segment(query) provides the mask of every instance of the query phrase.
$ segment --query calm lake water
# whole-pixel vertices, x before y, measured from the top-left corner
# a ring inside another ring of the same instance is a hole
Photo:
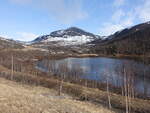
[[[132,79],[132,83],[135,90],[136,91],[140,93],[144,93],[144,91],[146,92],[149,97],[150,95],[150,81],[149,79],[145,79],[144,76],[150,76],[150,65],[145,65],[141,62],[133,61],[135,60],[119,59],[107,58],[99,57],[96,57],[92,58],[68,58],[54,61],[50,60],[45,60],[38,62],[37,67],[39,69],[46,72],[51,72],[55,74],[57,74],[63,70],[59,68],[64,66],[68,67],[67,68],[70,72],[75,71],[80,74],[80,77],[92,80],[96,80],[103,83],[106,83],[106,79],[107,79],[109,83],[115,86],[122,86],[123,84],[124,78],[124,74],[126,74],[130,80],[131,79]]]

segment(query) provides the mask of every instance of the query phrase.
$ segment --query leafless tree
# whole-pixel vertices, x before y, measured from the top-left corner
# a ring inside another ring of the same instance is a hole
[[[106,88],[108,101],[108,106],[110,110],[112,108],[111,101],[110,93],[109,88],[109,86],[110,82],[109,84],[110,76],[112,74],[110,74],[108,69],[107,66],[106,66],[104,74],[106,78],[106,83],[107,87]]]
[[[58,94],[61,95],[63,87],[63,83],[68,71],[68,68],[67,63],[63,63],[59,65],[59,69],[60,75],[59,73],[60,77],[59,87],[59,91]]]

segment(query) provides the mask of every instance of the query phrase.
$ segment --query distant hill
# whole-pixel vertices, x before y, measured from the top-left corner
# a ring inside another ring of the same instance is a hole
[[[6,49],[10,48],[19,49],[24,48],[23,44],[18,42],[14,40],[8,39],[1,37],[0,38],[0,49]]]
[[[92,50],[90,50],[91,45],[87,43],[89,43],[97,39],[101,39],[101,37],[88,32],[76,27],[70,27],[70,28],[62,30],[58,30],[50,33],[49,35],[45,35],[37,37],[36,39],[30,42],[30,44],[32,47],[39,48],[48,49],[53,54],[63,53],[68,54],[82,53],[86,53]]]
[[[147,23],[144,23],[134,26],[130,28],[123,29],[122,31],[119,31],[110,36],[103,40],[96,40],[92,42],[90,42],[96,46],[93,47],[93,51],[97,53],[108,54],[124,54],[133,55],[131,54],[138,55],[144,55],[142,54],[150,55],[150,22],[145,22]]]
[[[85,44],[85,43],[93,41],[98,38],[100,39],[100,37],[91,33],[85,31],[76,27],[71,27],[69,28],[64,30],[60,30],[52,32],[48,35],[44,35],[36,38],[36,39],[31,42],[32,44],[36,44],[38,43],[42,44],[43,43],[47,43],[54,44],[58,46],[76,45],[78,45]]]

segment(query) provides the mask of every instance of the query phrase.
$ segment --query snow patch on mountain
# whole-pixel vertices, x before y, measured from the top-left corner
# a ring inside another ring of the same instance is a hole
[[[31,42],[32,44],[37,43],[48,43],[46,44],[50,43],[52,44],[64,46],[69,45],[79,45],[88,43],[95,40],[102,37],[99,37],[101,36],[95,35],[93,34],[85,31],[81,29],[75,27],[71,27],[69,28],[64,30],[60,30],[52,32],[48,35],[44,35],[37,38],[33,41]]]
[[[57,37],[48,37],[46,38],[48,39],[41,41],[46,43],[47,42],[56,42],[60,45],[79,45],[84,44],[90,42],[94,40],[92,37],[83,35],[81,36],[71,36]]]
[[[57,34],[62,35],[64,32],[64,30],[61,30],[57,31]]]

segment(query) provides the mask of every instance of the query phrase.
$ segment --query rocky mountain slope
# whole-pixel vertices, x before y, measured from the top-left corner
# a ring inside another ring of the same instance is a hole
[[[100,38],[100,37],[91,33],[85,31],[81,29],[75,27],[71,27],[69,28],[64,30],[60,30],[52,32],[48,35],[44,35],[37,38],[31,42],[32,44],[43,43],[52,43],[54,44],[55,42],[55,45],[63,46],[72,45],[79,45],[87,43],[93,41],[98,38]]]
[[[103,40],[96,40],[92,42],[91,43],[95,45],[93,48],[93,49],[96,53],[109,54],[122,54],[137,55],[141,55],[145,54],[150,55],[150,22],[146,22],[132,27],[131,28],[127,28],[117,32]]]
[[[40,48],[47,49],[52,53],[50,54],[57,54],[62,53],[62,54],[66,53],[67,54],[82,53],[86,53],[90,51],[91,44],[87,44],[97,39],[101,39],[101,37],[85,31],[76,27],[71,27],[69,28],[64,30],[60,30],[52,32],[48,35],[44,35],[37,38],[31,42],[30,43],[31,46],[36,48]]]
[[[0,49],[4,49],[15,48],[13,49],[18,48],[16,49],[20,48],[24,48],[23,44],[13,40],[8,39],[1,37],[0,38]]]

